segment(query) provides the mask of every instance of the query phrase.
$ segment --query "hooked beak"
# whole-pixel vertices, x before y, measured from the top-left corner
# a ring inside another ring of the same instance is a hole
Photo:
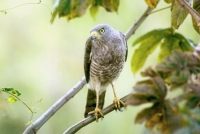
[[[91,32],[91,37],[93,41],[95,39],[98,38],[98,33],[96,31],[92,31],[94,32]]]

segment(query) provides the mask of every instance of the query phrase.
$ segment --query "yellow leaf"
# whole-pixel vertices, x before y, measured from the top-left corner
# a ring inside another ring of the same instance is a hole
[[[155,8],[157,5],[159,1],[160,0],[145,0],[146,4],[151,8]]]
[[[10,96],[7,101],[9,102],[7,103],[12,103],[17,101],[17,99],[11,96]]]

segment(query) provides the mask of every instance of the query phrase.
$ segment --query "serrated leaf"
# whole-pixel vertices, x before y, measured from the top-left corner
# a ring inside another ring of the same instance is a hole
[[[151,8],[155,8],[157,5],[159,1],[160,0],[145,0],[146,4]]]
[[[177,51],[173,51],[173,54],[167,57],[160,63],[156,66],[156,70],[163,72],[172,72],[177,70],[181,70],[185,68],[183,68],[184,66],[184,57],[181,52]]]
[[[188,70],[182,70],[184,71],[179,71],[173,72],[171,77],[170,78],[171,88],[169,89],[173,89],[172,90],[182,86],[186,84],[189,78],[190,74]]]
[[[130,94],[128,99],[127,100],[126,104],[131,105],[137,105],[145,103],[147,103],[151,102],[151,103],[163,101],[163,99],[165,99],[167,88],[163,80],[159,77],[155,77],[148,80],[141,81],[136,84],[132,93]]]
[[[167,88],[164,81],[159,77],[155,77],[153,78],[152,79],[153,89],[156,93],[158,97],[159,95],[160,100],[164,99],[166,95],[167,91]]]
[[[182,24],[186,17],[187,17],[188,13],[177,1],[175,1],[172,8],[172,12],[171,16],[172,24],[175,29],[179,29],[177,28]],[[191,0],[186,0],[190,6],[190,4]]]
[[[193,8],[199,13],[200,13],[200,1],[198,0],[194,0],[193,4]],[[193,27],[196,31],[197,32],[200,34],[200,30],[198,26],[197,25],[196,21],[192,18],[193,26]]]
[[[161,109],[159,103],[155,103],[152,107],[146,108],[139,112],[136,117],[135,122],[136,123],[140,123],[140,124],[150,119],[151,118],[153,117],[151,116],[158,116],[159,117],[160,112],[159,112]]]
[[[17,99],[15,97],[11,96],[7,99],[8,103],[13,103],[17,101]]]
[[[165,115],[164,113],[164,119],[162,123],[164,125],[163,129],[161,129],[162,132],[173,133],[177,130],[181,128],[183,125],[183,120],[179,113],[179,111],[177,106],[178,105],[173,102],[169,100],[166,100],[164,105],[165,107],[164,109],[165,113],[164,111]]]

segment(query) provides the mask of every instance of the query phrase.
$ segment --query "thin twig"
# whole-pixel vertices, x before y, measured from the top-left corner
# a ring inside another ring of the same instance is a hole
[[[31,122],[31,121],[33,117],[34,112],[35,113],[27,104],[18,97],[9,92],[4,90],[3,92],[5,92],[13,97],[19,101],[26,106],[31,113],[31,116],[29,121]]]
[[[26,5],[33,5],[37,4],[41,5],[45,7],[50,11],[50,12],[52,16],[52,12],[50,8],[44,4],[40,3],[43,1],[39,0],[39,2],[35,3],[26,3],[19,5],[18,5],[14,7],[9,8],[1,10],[0,11],[1,12],[5,13],[6,15],[7,13],[7,11],[10,10],[20,7]]]
[[[149,15],[163,10],[170,8],[172,6],[167,6],[169,7],[160,8],[162,9],[155,10],[148,14]]]
[[[199,26],[200,28],[200,14],[195,10],[184,0],[176,0],[189,14],[190,12],[190,14],[195,21],[196,21],[198,27]]]
[[[45,122],[49,119],[70,99],[79,92],[86,83],[85,77],[83,77],[81,81],[80,81],[69,91],[54,104],[39,118],[32,124],[28,127],[26,129],[23,134],[35,134],[42,126]],[[152,10],[151,8],[147,8],[147,9],[139,19],[128,31],[125,35],[127,40],[128,39],[129,39],[131,35],[132,35],[145,19]],[[89,116],[86,121],[85,119],[85,123],[84,126],[88,124],[93,121],[94,121],[93,118],[89,118]],[[79,130],[81,128],[80,126]]]
[[[80,121],[67,129],[63,134],[73,134],[83,127],[87,125],[96,120],[96,117],[94,116],[90,116]],[[115,106],[116,105],[112,104],[110,105],[101,111],[105,114],[103,115],[105,115],[113,111],[114,109],[115,111]],[[124,95],[124,97],[119,100],[122,100],[124,102],[125,102],[128,96],[127,94],[125,97]],[[100,115],[99,116],[100,118]]]
[[[81,90],[86,83],[85,77],[84,77],[71,89],[62,97],[47,110],[43,115],[34,122],[28,127],[26,129],[23,134],[34,134],[40,129],[42,125],[52,117],[63,105],[67,102],[76,94]]]

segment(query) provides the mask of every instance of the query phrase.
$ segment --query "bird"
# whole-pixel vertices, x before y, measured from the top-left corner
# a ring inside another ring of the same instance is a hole
[[[119,76],[122,70],[127,59],[128,49],[126,40],[125,35],[121,32],[112,28],[112,27],[107,24],[99,24],[91,29],[89,38],[87,40],[85,45],[84,62],[84,71],[87,84],[88,88],[87,99],[84,116],[85,116],[85,118],[91,115],[94,115],[96,119],[96,122],[98,122],[98,117],[104,117],[104,115],[102,111],[107,87],[111,85],[113,90],[114,96],[114,101],[113,101],[116,109],[121,110],[121,105],[125,106],[124,102],[119,99],[118,98],[116,94],[114,83]]]

